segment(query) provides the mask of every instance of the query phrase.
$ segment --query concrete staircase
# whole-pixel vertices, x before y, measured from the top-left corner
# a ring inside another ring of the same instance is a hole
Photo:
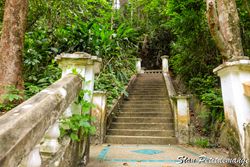
[[[134,84],[132,89],[129,93],[129,97],[121,105],[121,110],[118,115],[114,118],[110,127],[107,131],[106,139],[106,143],[119,144],[175,144],[177,141],[174,132],[174,127],[173,116],[170,107],[169,97],[168,97],[166,88],[162,74],[140,74],[137,78]]]

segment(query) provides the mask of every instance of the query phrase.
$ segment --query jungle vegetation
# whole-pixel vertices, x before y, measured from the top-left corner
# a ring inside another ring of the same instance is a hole
[[[121,1],[120,8],[114,8],[116,1],[106,0],[66,0],[62,1],[54,0],[29,0],[27,8],[27,15],[24,38],[23,49],[21,60],[22,66],[22,71],[21,86],[12,85],[8,86],[6,93],[1,98],[9,102],[0,104],[0,110],[3,112],[9,110],[22,101],[32,96],[60,78],[61,72],[54,60],[55,56],[61,53],[66,52],[71,53],[81,51],[103,58],[103,68],[101,73],[97,76],[95,88],[108,91],[108,103],[110,106],[121,93],[126,93],[124,88],[132,75],[135,74],[135,61],[137,57],[143,58],[143,66],[147,69],[157,69],[161,68],[161,55],[168,55],[170,58],[170,66],[173,77],[179,77],[186,88],[184,93],[189,92],[193,94],[203,103],[209,108],[210,112],[206,116],[209,120],[204,130],[208,134],[216,121],[223,122],[223,107],[219,79],[213,72],[213,69],[223,62],[224,58],[217,46],[215,41],[211,34],[206,14],[207,6],[205,0],[139,0]],[[236,0],[237,4],[237,9],[240,19],[240,33],[245,57],[250,55],[250,19],[249,2],[246,0]],[[3,17],[5,4],[11,0],[0,1],[0,27],[2,27],[4,22]]]

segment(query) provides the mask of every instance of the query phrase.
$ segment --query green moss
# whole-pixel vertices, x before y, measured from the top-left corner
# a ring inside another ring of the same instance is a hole
[[[229,122],[226,122],[223,128],[221,137],[220,144],[221,144],[229,150],[230,157],[242,157],[240,145],[239,133],[238,132]]]

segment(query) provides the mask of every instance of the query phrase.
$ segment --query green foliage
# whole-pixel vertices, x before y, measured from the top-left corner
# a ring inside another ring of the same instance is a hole
[[[5,103],[0,104],[0,112],[4,112],[10,110],[18,105],[23,99],[22,92],[14,86],[10,86],[12,85],[8,86],[7,87],[6,89],[8,93],[1,96],[1,99],[6,102],[3,102]]]
[[[116,98],[120,93],[124,91],[124,87],[128,80],[135,71],[135,65],[134,65],[137,46],[138,33],[128,24],[119,22],[118,18],[116,18],[116,26],[111,30],[111,25],[110,23],[112,7],[108,1],[102,0],[95,1],[91,0],[83,1],[76,0],[70,1],[56,1],[52,0],[48,2],[32,0],[30,3],[30,12],[28,22],[28,28],[29,32],[26,33],[25,45],[24,64],[25,93],[27,97],[29,97],[38,92],[57,80],[60,76],[61,72],[54,61],[54,57],[58,54],[65,52],[70,53],[83,51],[102,58],[104,69],[98,78],[100,79],[97,83],[96,87],[102,89],[112,92],[109,98],[110,99]],[[112,76],[112,82],[116,83],[117,87],[102,87],[107,82],[103,79],[107,76]]]
[[[4,11],[4,7],[5,1],[3,0],[4,1],[0,1],[0,23],[2,23]]]
[[[171,46],[172,50],[170,62],[173,69],[176,74],[182,76],[183,81],[187,82],[194,77],[203,77],[207,75],[211,75],[214,68],[220,64],[220,57],[212,39],[208,28],[207,23],[205,12],[206,7],[203,0],[193,1],[180,1],[170,0],[168,3],[168,14],[170,17],[169,21],[165,25],[170,28],[172,33],[175,35],[175,40],[173,41]]]
[[[174,39],[172,42],[171,47],[170,64],[174,74],[181,76],[182,80],[193,93],[208,107],[209,111],[200,111],[198,114],[198,119],[207,120],[205,125],[202,129],[202,131],[209,135],[211,130],[216,132],[215,121],[223,122],[224,118],[223,104],[221,94],[219,87],[219,79],[212,73],[214,68],[218,66],[221,62],[221,57],[210,34],[205,13],[206,13],[206,3],[202,0],[190,0],[186,1],[174,0],[168,0],[167,13],[170,17],[166,25],[174,35]],[[206,142],[200,141],[200,145],[206,145]]]
[[[245,53],[245,56],[249,56],[250,54],[250,10],[249,12],[250,3],[248,0],[238,0],[236,1],[237,3],[238,9],[240,20],[241,35],[243,44],[243,48]],[[248,7],[249,9],[247,9]]]
[[[126,93],[124,87],[135,72],[135,58],[139,54],[143,59],[143,65],[149,68],[160,68],[160,56],[165,55],[169,55],[171,68],[174,74],[181,76],[187,87],[212,111],[207,115],[202,115],[208,117],[209,121],[207,125],[207,130],[211,129],[214,122],[223,120],[223,114],[221,93],[219,87],[218,80],[212,72],[214,68],[221,64],[221,57],[210,34],[205,13],[206,8],[204,0],[131,0],[129,4],[117,11],[112,10],[112,2],[105,0],[66,0],[62,1],[50,0],[30,0],[27,31],[25,38],[24,63],[25,98],[30,97],[56,81],[60,77],[61,72],[54,61],[55,56],[63,52],[73,53],[71,52],[83,51],[102,58],[103,62],[103,69],[96,80],[95,89],[107,90],[108,96],[108,104],[111,105],[116,98],[122,93]],[[237,0],[241,26],[242,38],[245,55],[250,55],[250,19],[245,0]],[[75,129],[84,128],[90,131],[88,123],[83,123],[85,120],[92,119],[83,113],[79,115],[73,115],[72,120],[67,123],[71,127],[72,137],[77,140]],[[14,102],[20,100],[19,92],[11,91],[4,99]],[[2,21],[4,1],[0,2],[0,16]],[[90,107],[85,101],[82,105],[84,110]],[[0,106],[4,110],[14,107],[14,105],[10,106]],[[144,45],[145,36],[149,37]],[[81,124],[77,124],[82,120]]]
[[[109,107],[113,104],[113,100],[118,98],[121,94],[122,93],[126,93],[124,86],[128,81],[128,78],[123,78],[125,79],[124,81],[117,79],[119,77],[115,75],[117,74],[111,73],[105,73],[105,72],[100,75],[100,76],[96,81],[95,88],[98,90],[105,90],[107,93],[107,100]],[[124,77],[122,73],[118,73],[117,75],[119,74]]]
[[[197,139],[194,143],[195,145],[203,148],[210,148],[211,147],[210,144],[209,140],[204,138],[199,138],[201,139]]]
[[[138,51],[141,58],[143,58],[142,64],[144,68],[151,69],[160,69],[161,59],[160,57],[163,55],[169,55],[170,51],[170,44],[172,40],[172,35],[168,27],[165,26],[168,21],[168,16],[166,15],[167,7],[167,0],[131,0],[129,5],[127,13],[130,12],[130,16],[131,17],[127,16],[127,22],[130,21],[132,26],[137,30],[140,35],[138,42],[138,47],[139,45]]]
[[[70,117],[65,119],[62,119],[62,123],[61,134],[62,136],[67,135],[69,135],[71,139],[75,141],[79,141],[85,136],[90,135],[95,133],[95,127],[94,127],[89,123],[94,120],[91,116],[89,112],[92,107],[94,107],[95,106],[91,103],[85,100],[84,99],[84,95],[90,93],[87,91],[82,91],[84,90],[80,91],[76,104],[81,106],[81,112],[79,113],[72,113],[74,114]]]
[[[215,123],[216,120],[220,122],[222,122],[224,119],[223,101],[221,95],[221,90],[219,89],[214,89],[216,88],[208,90],[208,92],[201,95],[201,99],[205,105],[209,107],[210,109],[211,117],[212,121],[211,122],[212,124]]]

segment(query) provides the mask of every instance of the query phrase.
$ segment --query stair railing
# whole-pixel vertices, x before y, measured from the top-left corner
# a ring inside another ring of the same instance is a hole
[[[67,118],[72,116],[72,113],[81,113],[81,106],[74,103],[78,97],[79,92],[83,89],[91,91],[84,99],[88,101],[93,98],[92,97],[94,82],[94,74],[99,72],[101,59],[86,53],[76,53],[72,54],[63,54],[57,57],[60,67],[63,71],[61,79],[32,97],[7,113],[0,117],[0,167],[21,167],[62,166],[76,166],[80,163],[87,163],[88,157],[88,150],[89,146],[88,139],[78,142],[72,142],[67,136],[64,138],[60,138],[60,118]],[[78,72],[79,75],[75,75],[71,74],[73,69]],[[84,77],[88,83],[83,83],[81,78]]]
[[[162,67],[163,75],[167,89],[168,92],[167,92],[170,98],[170,102],[172,110],[174,117],[174,125],[176,137],[178,138],[179,143],[185,144],[190,142],[190,116],[189,101],[190,95],[185,95],[177,94],[176,90],[175,90],[173,82],[169,73],[168,56],[162,56]]]

